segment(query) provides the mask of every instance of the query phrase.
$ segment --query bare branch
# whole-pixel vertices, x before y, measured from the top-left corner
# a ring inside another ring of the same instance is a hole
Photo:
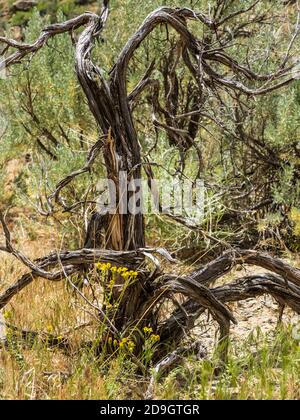
[[[72,31],[92,21],[98,21],[99,17],[93,13],[87,12],[64,23],[50,25],[44,28],[39,37],[33,44],[22,44],[12,40],[4,37],[0,37],[0,42],[5,43],[5,44],[18,50],[17,52],[5,58],[0,62],[0,66],[8,67],[13,64],[20,62],[20,60],[30,54],[34,54],[46,44],[50,38],[60,34]]]
[[[88,155],[87,161],[83,168],[73,172],[67,176],[56,185],[56,189],[55,190],[47,199],[51,201],[54,197],[55,202],[62,204],[62,200],[60,200],[59,195],[62,189],[64,188],[70,183],[77,177],[81,175],[90,171],[96,159],[100,153],[102,149],[103,145],[103,140],[101,137],[101,139],[97,141],[93,147],[91,149]],[[69,208],[67,206],[63,205],[63,207]]]
[[[247,8],[241,9],[225,17],[216,23],[218,27],[223,25],[228,21],[233,19],[234,18],[243,14],[245,14],[255,8],[255,6],[262,0],[257,0]]]

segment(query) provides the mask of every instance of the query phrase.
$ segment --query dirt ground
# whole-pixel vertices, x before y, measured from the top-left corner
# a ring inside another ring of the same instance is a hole
[[[232,342],[241,345],[249,335],[252,332],[259,330],[264,334],[275,331],[279,321],[279,306],[271,296],[267,295],[256,298],[253,298],[229,305],[237,321],[237,325],[231,325],[230,336]],[[210,353],[215,347],[218,336],[216,333],[216,324],[212,321],[207,324],[207,316],[203,316],[200,321],[204,323],[196,331],[196,337],[202,341],[204,345]],[[282,319],[282,325],[292,325],[296,327],[300,330],[300,316],[296,314],[288,308],[285,308]],[[245,266],[240,271],[230,274],[230,281],[242,277],[267,272],[265,270],[254,267]],[[227,282],[225,277],[223,283]]]

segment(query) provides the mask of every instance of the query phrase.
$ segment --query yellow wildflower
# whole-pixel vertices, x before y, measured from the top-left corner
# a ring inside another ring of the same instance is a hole
[[[144,327],[143,330],[145,334],[149,334],[149,336],[152,332],[153,334],[153,329],[150,327]]]
[[[128,338],[122,338],[122,339],[119,344],[119,347],[122,348],[127,344],[128,340]]]
[[[129,278],[129,273],[125,272],[120,275],[126,280]]]
[[[160,336],[159,335],[151,334],[150,339],[155,342],[161,341],[160,340]]]
[[[134,271],[130,271],[129,274],[131,277],[136,278],[138,276],[138,272]]]
[[[114,287],[115,281],[113,280],[112,279],[109,283],[108,287],[111,289]]]
[[[100,262],[96,263],[96,268],[101,271],[107,271],[111,269],[111,263],[103,263]]]
[[[12,312],[10,311],[5,311],[3,315],[3,316],[5,320],[9,320],[12,316]]]
[[[53,332],[53,328],[52,325],[49,324],[47,327],[47,331],[48,333],[52,333]]]
[[[133,341],[129,341],[128,343],[128,347],[127,345],[129,351],[132,352],[134,351],[135,347],[135,343]]]

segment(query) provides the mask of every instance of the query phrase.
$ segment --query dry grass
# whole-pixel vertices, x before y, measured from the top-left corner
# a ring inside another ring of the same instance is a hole
[[[12,340],[8,349],[0,349],[0,399],[106,399],[123,398],[138,399],[142,398],[147,387],[148,378],[138,377],[134,372],[133,366],[122,354],[108,359],[102,358],[96,359],[91,351],[81,349],[80,342],[96,338],[99,326],[90,313],[89,309],[71,290],[65,283],[53,283],[38,279],[18,295],[4,311],[10,323],[22,329],[47,332],[59,336],[66,336],[70,339],[71,347],[67,354],[57,349],[50,349],[43,343],[36,341],[32,348],[22,346],[21,341]],[[210,355],[209,359],[201,362],[186,358],[183,364],[161,380],[157,380],[155,391],[155,398],[196,399],[230,399],[235,398],[262,399],[266,398],[279,399],[299,399],[300,358],[299,343],[292,339],[288,326],[280,330],[276,330],[277,306],[271,301],[262,299],[241,304],[233,308],[238,314],[240,324],[233,332],[233,339],[228,368],[225,374],[217,379],[213,376],[214,365],[217,360],[217,355]],[[53,234],[53,226],[37,222],[25,217],[14,223],[15,236],[18,237],[18,246],[32,258],[40,257],[61,246],[62,238]],[[0,292],[25,272],[23,266],[10,257],[2,253],[0,257]],[[209,348],[213,349],[215,337],[213,324],[209,324],[210,329],[205,333],[200,326],[197,331]],[[264,334],[251,334],[258,326],[262,327]],[[75,330],[80,324],[91,323],[89,327]],[[290,321],[290,313],[286,313],[286,324]],[[229,276],[235,278],[235,272]]]

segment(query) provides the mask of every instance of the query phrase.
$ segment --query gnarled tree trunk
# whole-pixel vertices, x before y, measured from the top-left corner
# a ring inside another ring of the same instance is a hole
[[[88,12],[67,22],[46,27],[34,44],[22,44],[0,36],[0,41],[17,51],[4,59],[4,65],[9,66],[38,51],[52,36],[86,26],[76,42],[76,72],[99,130],[99,140],[90,153],[86,166],[60,182],[55,192],[48,198],[63,206],[59,196],[61,190],[77,176],[89,170],[99,152],[103,152],[108,179],[113,181],[118,191],[115,212],[104,211],[94,215],[89,228],[84,250],[62,252],[33,262],[13,247],[8,229],[2,216],[1,220],[7,244],[0,247],[0,251],[10,252],[31,270],[0,297],[0,309],[8,303],[14,295],[39,276],[52,281],[67,279],[87,266],[98,260],[112,262],[119,266],[123,264],[139,269],[138,280],[122,290],[122,278],[111,299],[119,304],[112,318],[108,307],[97,308],[97,314],[108,328],[102,344],[105,346],[108,335],[120,338],[125,334],[134,334],[136,338],[136,355],[143,349],[139,334],[144,325],[151,324],[161,336],[161,343],[155,357],[163,357],[171,345],[177,347],[185,332],[192,329],[195,321],[204,310],[208,310],[220,326],[221,340],[226,340],[230,325],[235,319],[225,303],[270,292],[281,304],[287,304],[299,313],[299,271],[266,256],[248,251],[232,251],[188,276],[164,275],[157,269],[151,273],[142,266],[147,255],[157,252],[169,256],[160,250],[145,250],[145,228],[143,212],[131,212],[124,208],[123,194],[127,194],[127,185],[133,181],[133,191],[125,198],[125,208],[130,201],[137,201],[140,186],[134,181],[141,179],[142,162],[140,145],[133,118],[131,105],[145,89],[150,89],[150,99],[155,114],[153,118],[154,125],[165,130],[184,158],[184,151],[196,145],[198,127],[206,118],[222,127],[222,123],[201,108],[209,96],[222,103],[222,93],[229,92],[238,102],[242,94],[247,100],[254,96],[266,94],[295,80],[290,74],[293,64],[288,65],[290,50],[296,37],[292,39],[289,49],[277,71],[270,74],[257,74],[247,65],[240,64],[226,52],[227,32],[227,22],[253,10],[257,1],[248,8],[227,16],[217,16],[213,19],[187,8],[175,9],[164,7],[152,12],[122,50],[108,80],[104,79],[101,68],[93,63],[92,56],[93,46],[108,19],[108,1],[105,1],[100,16]],[[172,27],[180,39],[176,50],[190,75],[192,85],[187,88],[192,94],[183,117],[174,115],[177,108],[179,91],[174,67],[170,79],[172,84],[165,108],[160,102],[160,82],[150,76],[155,64],[151,65],[145,76],[130,95],[127,91],[127,76],[129,63],[134,53],[155,28],[162,24]],[[209,288],[211,282],[229,272],[238,261],[258,265],[275,272],[277,276],[258,276],[216,289]],[[200,22],[211,35],[199,40],[188,27],[189,20]],[[163,302],[171,298],[179,307],[161,321],[160,312]],[[236,27],[234,33],[238,34],[247,25],[257,21],[253,18],[243,25]],[[104,249],[98,249],[102,230],[106,231]],[[120,173],[128,174],[123,187],[119,191]],[[226,77],[216,71],[216,66],[223,66],[230,76]],[[216,47],[212,39],[214,34],[221,45]],[[184,298],[183,305],[175,299],[178,294]],[[178,119],[185,119],[185,124],[178,124]],[[203,158],[199,152],[199,163]],[[222,356],[226,360],[226,350]],[[224,35],[224,44],[220,39]],[[158,117],[165,119],[159,122]]]

